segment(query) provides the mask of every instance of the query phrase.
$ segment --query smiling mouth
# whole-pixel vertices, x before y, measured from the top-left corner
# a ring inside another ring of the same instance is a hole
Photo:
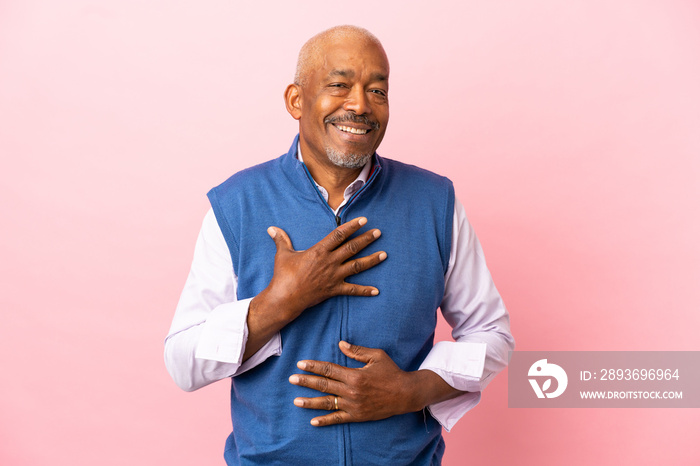
[[[346,126],[335,124],[333,125],[341,131],[353,134],[363,135],[368,133],[368,132],[372,130],[367,129],[363,129]]]
[[[346,113],[346,114],[327,117],[324,121],[324,123],[333,125],[338,130],[345,133],[359,136],[367,134],[374,130],[378,130],[380,126],[378,122],[372,120],[365,115],[356,115],[352,113]],[[344,123],[351,123],[349,125]]]

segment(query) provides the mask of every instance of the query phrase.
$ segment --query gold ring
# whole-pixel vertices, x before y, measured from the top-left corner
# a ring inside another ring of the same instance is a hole
[[[335,410],[339,410],[338,403],[338,398],[336,395],[334,398]]]

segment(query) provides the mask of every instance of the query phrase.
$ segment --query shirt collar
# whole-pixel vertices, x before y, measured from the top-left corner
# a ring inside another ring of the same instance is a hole
[[[341,207],[358,191],[362,188],[369,178],[372,161],[371,159],[366,163],[358,176],[344,191],[344,201],[339,207]],[[320,185],[314,180],[314,182],[327,203],[329,196],[327,190]],[[299,142],[297,145],[297,157],[299,162],[303,163],[303,158]]]

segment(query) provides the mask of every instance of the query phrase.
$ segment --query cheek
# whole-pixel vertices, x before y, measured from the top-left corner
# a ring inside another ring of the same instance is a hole
[[[316,115],[322,122],[327,117],[331,115],[341,109],[342,109],[342,99],[332,98],[324,98],[318,100],[316,106]]]
[[[376,115],[377,119],[379,121],[381,129],[386,129],[389,119],[389,111],[388,106],[383,108],[382,108],[378,111]]]

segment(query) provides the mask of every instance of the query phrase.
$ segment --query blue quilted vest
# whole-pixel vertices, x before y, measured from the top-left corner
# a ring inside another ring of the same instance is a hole
[[[294,407],[293,398],[320,396],[319,392],[290,384],[287,377],[300,372],[295,363],[303,359],[330,361],[347,367],[362,367],[361,363],[346,357],[337,347],[340,340],[363,346],[384,349],[402,370],[417,370],[432,347],[438,307],[443,297],[444,279],[450,254],[454,198],[453,184],[447,179],[416,167],[380,157],[374,154],[372,173],[368,181],[340,211],[339,222],[365,215],[369,222],[360,232],[379,227],[383,235],[358,255],[363,256],[381,250],[387,251],[388,259],[373,268],[348,278],[348,282],[375,286],[381,291],[377,297],[338,296],[307,309],[294,321],[281,330],[282,354],[232,379],[231,396],[232,432],[228,438],[224,455],[228,465],[315,465],[320,464],[377,465],[439,465],[445,448],[440,425],[426,410],[392,417],[384,420],[323,427],[310,426],[310,419],[326,412]],[[236,174],[207,194],[230,251],[238,285],[238,299],[254,297],[268,285],[273,273],[275,244],[266,231],[269,226],[277,226],[287,232],[296,250],[308,249],[336,228],[338,220],[316,187],[306,167],[296,157],[298,135],[287,154]]]

